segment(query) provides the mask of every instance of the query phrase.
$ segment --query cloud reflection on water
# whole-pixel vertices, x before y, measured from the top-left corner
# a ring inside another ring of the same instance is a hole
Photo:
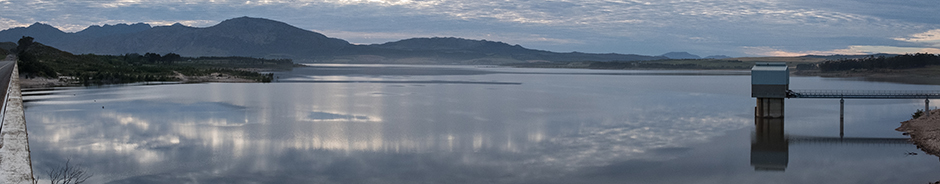
[[[642,94],[621,96],[618,87],[594,88],[573,95],[570,90],[579,89],[562,85],[545,87],[505,86],[484,88],[476,85],[391,86],[386,84],[202,84],[198,85],[170,85],[157,88],[138,86],[89,91],[85,94],[37,101],[29,110],[29,120],[35,128],[30,129],[38,162],[51,163],[57,158],[82,157],[100,176],[99,181],[136,182],[158,181],[165,182],[194,180],[209,182],[253,181],[262,182],[334,182],[338,183],[382,181],[386,182],[449,181],[513,183],[562,176],[568,171],[605,165],[622,160],[669,160],[675,156],[663,156],[652,150],[684,147],[720,135],[726,130],[744,127],[753,120],[739,116],[734,106],[714,107],[710,111],[700,112],[709,102],[691,102],[684,106],[662,106],[649,104],[687,101],[697,95],[683,92],[650,98]],[[145,91],[139,88],[147,88],[145,93],[166,94],[161,98],[139,101],[133,95]],[[104,92],[115,95],[113,100],[88,102],[89,97],[101,97]],[[361,91],[377,91],[391,94],[414,93],[414,95],[370,95]],[[715,95],[721,99],[737,98],[729,95]],[[57,101],[81,101],[85,103],[57,103]],[[63,112],[56,109],[76,109]],[[401,178],[404,174],[415,178]]]

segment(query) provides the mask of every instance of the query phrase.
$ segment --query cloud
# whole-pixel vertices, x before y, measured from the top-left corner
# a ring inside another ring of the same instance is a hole
[[[6,26],[4,27],[0,27],[0,30],[3,30],[11,28],[20,27],[25,27],[30,25],[26,23],[22,23],[16,20],[5,18],[0,17],[0,25]]]
[[[673,51],[685,51],[708,55],[722,54],[727,55],[745,54],[741,46],[780,48],[786,50],[825,50],[829,48],[843,48],[853,45],[882,45],[884,40],[908,42],[933,47],[939,43],[912,35],[901,37],[898,33],[905,34],[940,28],[933,17],[918,14],[930,14],[935,5],[928,3],[909,5],[876,4],[847,0],[838,0],[822,2],[803,0],[786,1],[768,0],[669,0],[657,1],[635,0],[527,0],[501,1],[455,0],[153,0],[47,1],[1,0],[0,5],[0,22],[5,23],[13,20],[15,24],[0,24],[0,29],[16,27],[22,23],[44,22],[71,32],[79,31],[90,25],[145,22],[157,25],[167,25],[178,22],[195,27],[206,27],[226,19],[243,16],[261,17],[282,21],[309,30],[330,30],[329,36],[348,40],[355,43],[378,43],[413,37],[450,36],[501,41],[518,44],[531,48],[559,51],[605,52],[657,54]],[[905,16],[897,16],[898,12],[904,12]]]
[[[909,42],[917,43],[921,43],[934,47],[940,47],[940,29],[934,29],[926,32],[914,34],[907,37],[898,38],[894,38],[894,40]]]
[[[809,55],[865,55],[882,53],[895,54],[922,53],[940,53],[940,49],[936,48],[918,47],[908,47],[886,46],[858,45],[853,45],[843,49],[839,49],[816,51],[788,51],[767,47],[744,47],[745,52],[750,55],[767,56],[789,57],[793,57]]]
[[[142,4],[143,2],[139,0],[116,0],[114,1],[103,1],[102,0],[100,4],[91,4],[94,6],[105,8],[116,8],[129,6],[133,5]]]
[[[219,21],[209,20],[177,20],[173,21],[165,20],[159,20],[155,21],[152,21],[144,22],[151,25],[152,26],[168,26],[177,23],[192,27],[208,27],[219,23]]]
[[[367,32],[353,31],[331,30],[312,30],[332,37],[341,38],[356,44],[377,44],[401,40],[410,38],[427,37],[459,37],[468,39],[483,40],[498,41],[513,44],[524,43],[563,44],[583,44],[584,42],[579,40],[573,39],[557,38],[545,35],[533,34],[520,34],[512,33],[495,35],[493,34],[481,34],[477,33],[463,34],[456,34],[452,32],[420,33],[398,32]]]

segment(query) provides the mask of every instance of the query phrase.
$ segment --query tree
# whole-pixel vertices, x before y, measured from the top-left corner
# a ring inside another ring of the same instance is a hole
[[[145,53],[144,57],[147,59],[148,63],[156,63],[156,62],[161,60],[161,56],[159,54],[153,53]]]
[[[18,39],[16,50],[15,52],[20,53],[22,53],[26,51],[34,42],[34,38],[27,36],[23,36],[19,41]]]
[[[168,64],[172,64],[175,61],[177,61],[181,59],[181,57],[179,54],[171,53],[166,53],[162,58],[163,61]]]
[[[50,67],[39,61],[39,58],[27,50],[35,43],[33,37],[23,36],[18,42],[16,49],[17,56],[19,65],[18,66],[21,73],[26,75],[28,79],[30,75],[31,76],[48,77],[54,78],[58,76],[54,69]]]
[[[51,170],[47,172],[51,184],[80,184],[85,182],[89,178],[94,175],[87,172],[83,168],[75,167],[70,165],[70,159],[68,159],[64,165],[56,169]]]

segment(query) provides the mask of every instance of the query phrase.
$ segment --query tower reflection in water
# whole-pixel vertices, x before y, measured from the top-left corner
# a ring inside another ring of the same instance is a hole
[[[783,171],[787,168],[788,160],[788,141],[784,134],[784,117],[759,117],[755,117],[755,133],[752,139],[751,147],[750,162],[754,169],[760,171]]]

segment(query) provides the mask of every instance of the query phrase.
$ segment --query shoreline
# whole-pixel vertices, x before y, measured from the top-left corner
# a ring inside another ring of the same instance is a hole
[[[177,72],[175,76],[172,76],[178,81],[149,81],[152,82],[167,82],[190,83],[208,83],[212,82],[219,83],[254,83],[259,81],[240,78],[225,74],[215,73],[205,76],[187,76]],[[20,76],[19,83],[22,89],[37,89],[42,88],[65,87],[73,87],[84,86],[80,84],[70,83],[58,79],[42,78],[31,78],[27,79]]]
[[[905,133],[910,136],[910,141],[914,143],[921,150],[928,154],[940,157],[940,109],[930,110],[930,116],[923,115],[920,117],[902,122],[900,127],[895,130]]]

